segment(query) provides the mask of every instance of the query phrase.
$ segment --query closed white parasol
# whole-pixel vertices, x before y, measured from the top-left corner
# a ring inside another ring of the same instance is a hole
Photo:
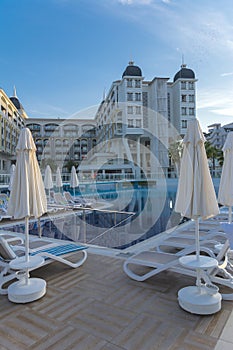
[[[233,194],[233,132],[229,132],[222,150],[223,150],[224,154],[224,160],[221,177],[218,195],[218,202],[223,205],[228,207],[229,209],[229,218],[228,220],[231,225],[232,221],[232,216]]]
[[[79,186],[79,182],[77,174],[74,166],[72,166],[71,173],[70,183],[70,187],[73,188],[73,194],[75,197],[75,188]]]
[[[56,187],[59,188],[59,191],[60,191],[60,188],[64,187],[63,186],[63,184],[61,174],[60,169],[61,168],[57,167],[56,176]]]
[[[47,210],[47,201],[43,182],[36,156],[36,148],[30,130],[24,127],[21,131],[18,143],[16,148],[17,156],[16,166],[8,206],[8,214],[17,219],[25,218],[25,256],[14,263],[14,268],[18,266],[18,270],[26,270],[25,280],[22,280],[11,285],[8,290],[12,301],[19,302],[25,302],[37,299],[45,293],[45,283],[43,280],[35,278],[28,279],[28,271],[32,266],[35,267],[35,257],[29,257],[29,218],[32,217],[38,218],[44,214]],[[38,266],[42,263],[41,259],[38,259]],[[20,296],[18,295],[18,291],[20,291]]]
[[[214,188],[210,173],[204,144],[205,140],[197,119],[193,119],[188,122],[187,131],[183,141],[184,145],[181,163],[181,168],[175,207],[175,211],[181,213],[181,215],[195,220],[195,232],[196,254],[184,256],[179,259],[180,264],[188,268],[196,270],[197,277],[196,282],[196,286],[189,286],[181,289],[178,293],[178,298],[180,306],[191,313],[204,314],[211,314],[220,310],[222,297],[216,286],[208,284],[208,269],[215,268],[218,264],[217,260],[211,257],[200,255],[199,228],[199,218],[206,219],[219,213],[218,205]],[[201,282],[201,278],[205,280],[206,284],[204,286]],[[214,290],[214,295],[210,295],[209,290]]]
[[[198,222],[199,218],[206,219],[216,215],[219,213],[219,209],[213,184],[210,174],[204,143],[205,139],[197,119],[193,119],[188,122],[187,131],[183,141],[184,147],[181,162],[181,168],[175,207],[175,211],[179,212],[182,216],[196,220],[196,247],[197,259],[200,251],[199,240],[199,231]]]
[[[52,173],[51,169],[49,165],[47,165],[45,170],[44,179],[44,186],[47,191],[48,189],[48,197],[50,201],[50,191],[53,187]]]

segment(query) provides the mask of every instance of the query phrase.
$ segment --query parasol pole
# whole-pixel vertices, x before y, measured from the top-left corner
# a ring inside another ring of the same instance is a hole
[[[196,245],[196,257],[199,262],[200,259],[200,247],[199,232],[199,218],[196,218],[195,221],[195,229]]]
[[[29,216],[25,217],[25,261],[28,262],[29,260],[29,217],[27,217]]]
[[[29,216],[26,216],[25,219],[25,259],[26,263],[29,263]],[[29,282],[29,273],[27,268],[26,270],[26,273],[25,280],[27,286]]]
[[[199,231],[199,218],[195,218],[195,228],[196,246],[196,257],[198,263],[200,260],[200,248]],[[198,287],[199,291],[200,294],[201,290],[201,283],[200,270],[198,267],[196,271],[197,273],[196,286]]]
[[[232,221],[232,208],[233,207],[229,206],[228,217],[228,221],[231,225]]]
[[[39,217],[37,222],[38,226],[38,235],[40,239],[42,237],[42,233],[41,226],[40,218]]]

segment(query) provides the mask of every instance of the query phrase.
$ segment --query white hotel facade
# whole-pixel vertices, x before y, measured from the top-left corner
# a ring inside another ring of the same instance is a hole
[[[0,88],[0,174],[9,174],[11,163],[16,161],[16,153],[15,151],[19,136],[21,128],[24,127],[28,116],[25,111],[16,94],[15,88],[12,96],[8,97],[4,90]]]
[[[25,112],[15,93],[12,97],[8,98],[4,91],[0,90],[1,109],[0,114],[0,125],[1,129],[0,136],[0,166],[8,173],[10,164],[15,158],[15,148],[20,130],[25,124],[31,129],[37,148],[37,154],[39,162],[45,159],[52,159],[58,166],[63,167],[62,172],[67,172],[67,163],[71,161],[78,165],[78,172],[84,175],[93,176],[97,175],[101,178],[110,178],[111,174],[119,175],[119,178],[130,177],[159,177],[164,174],[167,176],[170,165],[168,151],[169,143],[184,135],[187,127],[187,121],[196,116],[196,110],[195,85],[196,81],[194,72],[183,64],[172,80],[166,77],[156,77],[150,81],[144,79],[141,68],[129,62],[120,79],[113,82],[108,92],[99,106],[96,115],[89,119],[75,118],[70,119],[54,118],[29,118]]]
[[[120,80],[114,81],[108,93],[100,105],[95,118],[97,136],[96,134],[97,143],[95,148],[80,166],[80,170],[87,171],[90,165],[95,172],[101,173],[103,177],[112,172],[135,177],[159,177],[168,175],[169,163],[169,157],[168,153],[169,143],[184,135],[187,127],[187,121],[196,115],[195,85],[196,81],[194,72],[183,64],[180,69],[175,75],[173,81],[169,83],[169,78],[157,77],[150,81],[144,80],[141,69],[130,61]]]

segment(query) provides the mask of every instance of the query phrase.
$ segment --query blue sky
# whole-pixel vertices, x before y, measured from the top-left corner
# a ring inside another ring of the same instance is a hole
[[[232,0],[88,0],[0,0],[1,51],[0,58],[0,85],[11,97],[14,84],[17,89],[17,94],[29,116],[34,117],[71,117],[77,113],[81,117],[90,114],[90,107],[98,105],[101,101],[104,90],[108,91],[113,81],[120,79],[125,68],[131,59],[140,67],[146,80],[152,79],[156,76],[172,78],[179,69],[184,55],[184,60],[188,67],[193,69],[197,78],[197,116],[205,132],[207,126],[215,122],[225,124],[233,122],[233,10]]]

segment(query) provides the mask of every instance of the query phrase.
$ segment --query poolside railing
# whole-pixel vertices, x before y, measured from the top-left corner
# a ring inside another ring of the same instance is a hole
[[[90,183],[100,182],[113,181],[120,181],[141,180],[155,180],[160,178],[165,175],[164,174],[158,173],[148,173],[136,179],[134,175],[135,174],[129,173],[130,174],[124,173],[113,173],[109,174],[108,173],[104,174],[98,174],[94,179],[91,174],[87,174],[79,175],[79,180],[81,184]],[[4,186],[7,188],[9,184],[10,180],[10,174],[2,174],[4,173],[0,174],[0,186]],[[210,169],[211,174],[212,178],[220,178],[222,170],[220,169]],[[70,178],[71,174],[69,173],[63,173],[62,175],[62,179],[64,184],[69,184],[70,182]],[[169,178],[177,178],[177,173],[174,171],[169,171],[166,176]],[[54,175],[53,173],[53,178],[55,184],[56,178],[55,173]]]
[[[84,243],[90,244],[94,244],[97,240],[104,236],[105,236],[118,227],[122,225],[136,214],[135,212],[121,211],[105,209],[87,208],[82,208],[83,212],[83,239]],[[91,211],[94,213],[102,214],[106,213],[109,214],[113,214],[114,220],[114,222],[112,226],[108,228],[104,231],[95,236],[90,239],[87,240],[87,226],[86,215],[86,211]],[[119,215],[124,215],[127,217],[123,217],[122,220],[121,220],[117,222],[117,215],[121,214]]]

